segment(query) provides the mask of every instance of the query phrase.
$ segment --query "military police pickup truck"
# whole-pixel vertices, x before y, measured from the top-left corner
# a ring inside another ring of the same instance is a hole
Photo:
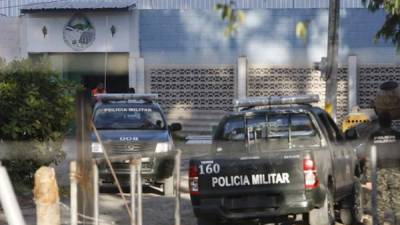
[[[173,184],[172,175],[174,164],[174,156],[169,153],[173,148],[172,132],[181,129],[181,125],[176,123],[168,125],[160,106],[155,101],[158,95],[150,94],[100,94],[96,96],[98,101],[93,110],[93,121],[102,139],[103,145],[100,144],[94,134],[92,134],[92,152],[94,157],[103,157],[103,151],[107,151],[109,155],[119,155],[140,154],[142,157],[142,177],[145,183],[150,184],[162,184],[165,195],[173,195]],[[113,167],[121,184],[129,186],[130,174],[128,162],[113,163]],[[100,182],[102,186],[115,183],[106,164],[101,164],[99,168]]]
[[[189,186],[192,204],[199,225],[233,224],[237,222],[287,222],[299,220],[312,225],[327,225],[334,224],[336,211],[343,223],[348,224],[361,221],[362,211],[361,186],[358,178],[359,168],[355,152],[346,142],[342,134],[334,122],[326,112],[309,104],[319,100],[318,96],[306,95],[294,97],[251,98],[234,101],[235,105],[239,110],[224,117],[219,124],[213,137],[212,150],[210,155],[190,159]]]

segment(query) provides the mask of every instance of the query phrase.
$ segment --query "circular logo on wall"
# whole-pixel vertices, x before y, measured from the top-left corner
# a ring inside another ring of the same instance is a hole
[[[77,14],[72,17],[64,27],[63,34],[64,42],[69,46],[76,51],[81,51],[87,48],[92,45],[95,40],[95,29],[89,20],[85,15]]]

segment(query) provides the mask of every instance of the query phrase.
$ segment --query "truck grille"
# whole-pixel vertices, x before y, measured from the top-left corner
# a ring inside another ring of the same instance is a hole
[[[119,142],[113,141],[115,142],[111,142],[105,143],[105,147],[107,151],[113,154],[125,154],[136,153],[149,152],[153,153],[154,152],[156,147],[156,143],[152,143],[140,142],[142,143],[135,142],[137,143],[129,142],[123,142],[117,141]]]

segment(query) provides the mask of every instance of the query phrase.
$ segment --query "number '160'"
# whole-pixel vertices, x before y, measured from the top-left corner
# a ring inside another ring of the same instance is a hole
[[[220,171],[220,165],[218,164],[207,164],[205,165],[199,165],[200,173],[201,175],[206,174],[218,174]]]

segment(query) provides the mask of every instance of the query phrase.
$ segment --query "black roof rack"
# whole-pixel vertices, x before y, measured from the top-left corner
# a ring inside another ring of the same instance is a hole
[[[301,104],[307,104],[319,102],[319,96],[317,95],[299,95],[297,96],[280,96],[258,97],[250,97],[246,98],[236,99],[233,102],[234,106],[238,111],[241,110],[246,110],[259,106],[267,106],[280,105]]]
[[[151,103],[159,98],[157,94],[134,94],[120,93],[116,93],[114,94],[100,94],[96,95],[96,97],[99,101],[103,102],[114,101],[122,101],[137,100],[141,100],[148,103]]]

